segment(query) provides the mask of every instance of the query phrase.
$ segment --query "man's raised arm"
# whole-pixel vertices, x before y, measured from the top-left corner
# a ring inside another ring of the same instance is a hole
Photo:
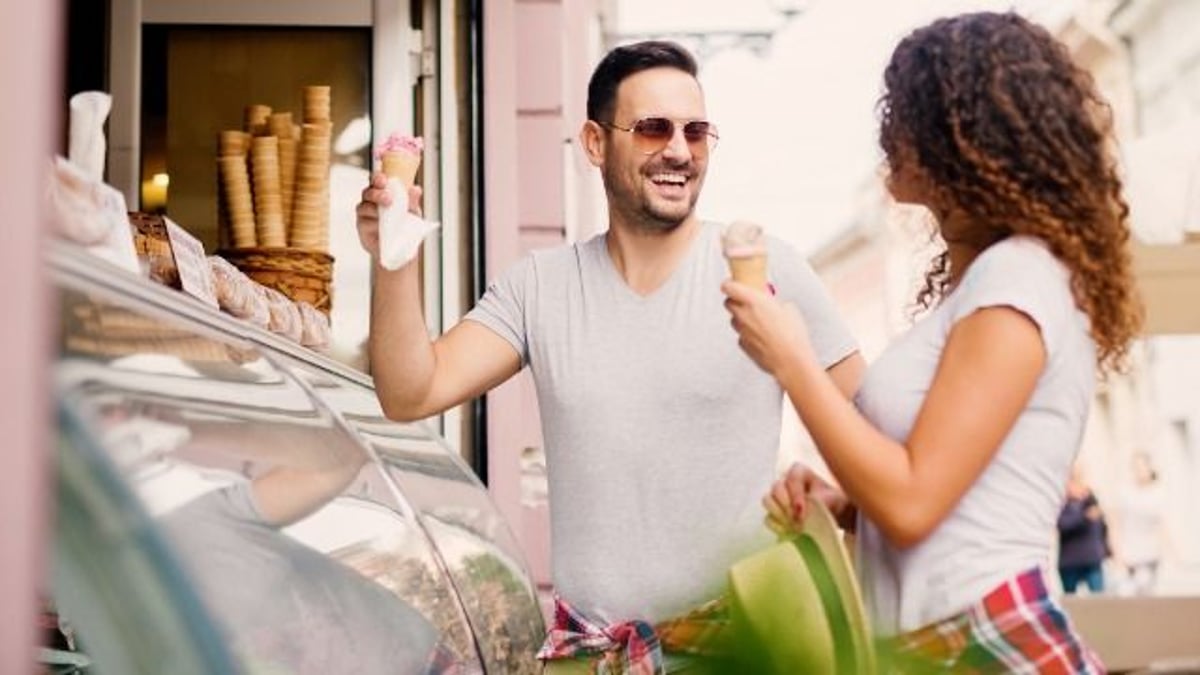
[[[435,341],[430,340],[423,315],[418,262],[414,260],[392,272],[379,266],[378,207],[391,203],[383,174],[376,174],[357,208],[357,222],[360,241],[375,263],[375,279],[372,298],[369,356],[377,394],[386,417],[400,421],[412,421],[432,416],[483,393],[517,373],[521,366],[520,356],[509,343],[483,325],[468,321],[461,322]],[[409,202],[418,215],[421,193],[419,186],[409,191]]]

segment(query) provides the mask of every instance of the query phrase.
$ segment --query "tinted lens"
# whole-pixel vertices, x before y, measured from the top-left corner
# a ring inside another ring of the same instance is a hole
[[[674,125],[672,121],[668,119],[660,117],[642,118],[636,122],[634,126],[634,132],[638,135],[650,140],[658,141],[669,140],[673,133],[674,129]]]
[[[637,149],[646,154],[653,154],[662,150],[671,140],[675,132],[675,121],[664,117],[648,117],[637,120],[632,127]],[[713,148],[717,139],[715,126],[710,122],[702,120],[693,120],[682,125],[682,132],[693,153],[698,153]]]
[[[704,121],[693,121],[686,123],[683,127],[683,133],[686,140],[690,143],[708,142],[710,133],[713,129],[711,123]]]

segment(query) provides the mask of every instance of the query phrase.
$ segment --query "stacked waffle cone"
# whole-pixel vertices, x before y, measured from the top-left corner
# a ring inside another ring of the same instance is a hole
[[[270,132],[277,140],[277,144],[282,210],[282,215],[285,228],[290,228],[295,179],[296,153],[296,140],[294,136],[294,128],[291,112],[272,113],[269,119],[268,127]]]
[[[245,155],[246,140],[240,131],[230,132],[222,132],[218,158],[219,198],[218,219],[222,222],[223,232],[229,232],[221,237],[235,248],[256,247],[255,216],[251,185]]]
[[[278,139],[274,136],[259,136],[252,139],[251,162],[256,220],[256,233],[258,245],[262,247],[283,247],[287,245],[287,233],[284,226],[278,145]]]
[[[331,144],[330,95],[328,86],[308,86],[303,91],[303,121],[298,149],[294,193],[292,208],[292,225],[288,243],[295,248],[323,250],[328,248],[329,175]]]
[[[329,173],[331,156],[330,86],[320,85],[303,88],[303,124],[295,124],[290,112],[277,112],[262,103],[245,107],[242,129],[221,131],[218,137],[219,226],[223,245],[235,248],[274,248],[291,247],[324,252],[328,250]]]

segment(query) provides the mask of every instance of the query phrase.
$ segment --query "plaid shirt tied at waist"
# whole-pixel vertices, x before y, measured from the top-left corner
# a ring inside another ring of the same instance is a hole
[[[1105,668],[1098,658],[1080,639],[1066,615],[1050,595],[1045,585],[1043,570],[1035,568],[1026,571],[1000,585],[966,612],[892,639],[889,650],[895,662],[892,672],[908,673],[952,672],[957,673],[1045,675],[1104,675]]]
[[[598,675],[660,675],[664,673],[663,650],[684,654],[711,655],[719,653],[719,638],[729,623],[726,599],[722,598],[711,601],[681,617],[666,620],[655,625],[639,620],[635,620],[604,625],[591,621],[556,594],[555,601],[554,622],[537,657],[542,660],[550,660],[595,657],[594,672]]]

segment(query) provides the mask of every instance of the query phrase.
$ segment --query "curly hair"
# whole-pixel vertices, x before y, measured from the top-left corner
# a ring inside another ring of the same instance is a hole
[[[1100,370],[1122,369],[1131,339],[1140,331],[1142,312],[1132,278],[1127,207],[1117,169],[1110,108],[1099,95],[1089,74],[1074,64],[1066,48],[1046,30],[1013,13],[972,13],[935,21],[904,38],[896,48],[884,75],[885,90],[880,102],[880,143],[893,174],[907,161],[929,188],[929,205],[936,212],[958,211],[970,222],[969,241],[984,247],[1014,234],[1037,236],[1070,269],[1074,300],[1089,318]],[[947,252],[933,259],[916,302],[927,308],[946,292],[950,279]]]

